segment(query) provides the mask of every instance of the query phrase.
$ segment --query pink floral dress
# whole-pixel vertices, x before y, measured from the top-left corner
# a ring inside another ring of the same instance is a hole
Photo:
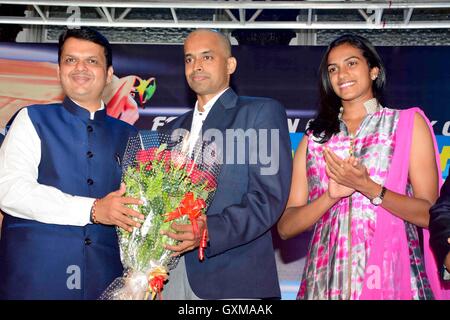
[[[297,299],[358,299],[361,295],[367,263],[376,226],[376,206],[372,205],[369,199],[356,191],[349,197],[342,199],[326,212],[315,225]],[[309,134],[306,162],[310,202],[322,195],[328,188],[328,177],[325,171],[325,161],[323,155],[323,149],[326,145],[341,158],[347,158],[351,152],[368,168],[371,178],[377,183],[384,185],[389,169],[395,145],[395,134],[400,112],[396,110],[380,107],[373,113],[366,116],[354,137],[350,136],[344,122],[340,122],[340,132],[336,134],[325,144],[319,144],[313,136]],[[432,299],[433,295],[425,272],[418,233],[416,226],[405,222],[405,226],[409,247],[409,255],[411,263],[411,284],[414,299]],[[411,194],[412,188],[408,183],[407,193]]]

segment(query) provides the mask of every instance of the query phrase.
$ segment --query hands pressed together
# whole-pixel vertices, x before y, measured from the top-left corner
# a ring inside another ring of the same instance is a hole
[[[333,152],[326,147],[324,149],[324,156],[326,163],[326,172],[329,178],[329,187],[328,191],[331,198],[341,198],[349,196],[357,190],[359,190],[369,183],[371,179],[365,166],[356,158],[352,156],[345,159],[340,158]]]

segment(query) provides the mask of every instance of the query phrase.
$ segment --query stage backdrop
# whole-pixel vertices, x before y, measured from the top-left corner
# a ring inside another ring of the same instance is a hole
[[[172,117],[178,116],[193,106],[195,98],[184,80],[183,46],[139,45],[113,45],[114,82],[104,92],[104,99],[108,106],[108,113],[135,125],[141,129],[157,129]],[[286,108],[294,151],[303,134],[307,122],[316,113],[318,97],[317,82],[317,70],[325,47],[239,46],[232,49],[238,61],[237,71],[232,78],[232,86],[239,94],[272,97],[282,102]],[[421,107],[432,122],[439,146],[442,174],[444,178],[448,176],[450,152],[450,64],[450,47],[378,47],[386,66],[387,74],[386,106],[394,108]],[[60,101],[63,95],[56,76],[57,64],[57,46],[52,44],[0,44],[0,132],[4,130],[8,121],[15,112],[24,106],[36,103],[47,103]],[[274,230],[274,242],[283,299],[294,299],[298,287],[310,236],[307,232],[292,240],[281,241]]]

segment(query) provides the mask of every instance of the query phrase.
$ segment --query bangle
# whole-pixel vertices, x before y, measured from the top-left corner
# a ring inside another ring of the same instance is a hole
[[[99,223],[96,217],[96,206],[99,200],[100,199],[96,199],[93,203],[92,208],[91,206],[90,218],[91,222],[95,223],[93,224],[97,224]]]

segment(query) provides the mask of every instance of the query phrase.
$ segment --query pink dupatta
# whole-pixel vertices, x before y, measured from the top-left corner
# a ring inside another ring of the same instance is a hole
[[[377,221],[370,254],[366,268],[362,293],[360,299],[367,300],[399,299],[406,300],[411,300],[413,296],[411,285],[411,277],[409,253],[404,221],[384,209],[380,206],[377,210]],[[430,122],[419,107],[401,111],[396,133],[396,138],[395,148],[389,172],[385,185],[387,189],[401,194],[405,194],[408,177],[411,144],[415,112],[421,114],[426,121],[432,133],[433,132]],[[429,245],[429,234],[428,230],[423,229],[424,257],[427,276],[434,295],[436,299],[450,299],[450,289],[445,290],[440,280],[436,262]],[[440,163],[437,145],[434,133],[432,135],[436,157],[437,168],[440,168]],[[442,178],[439,173],[439,186],[442,186]]]

